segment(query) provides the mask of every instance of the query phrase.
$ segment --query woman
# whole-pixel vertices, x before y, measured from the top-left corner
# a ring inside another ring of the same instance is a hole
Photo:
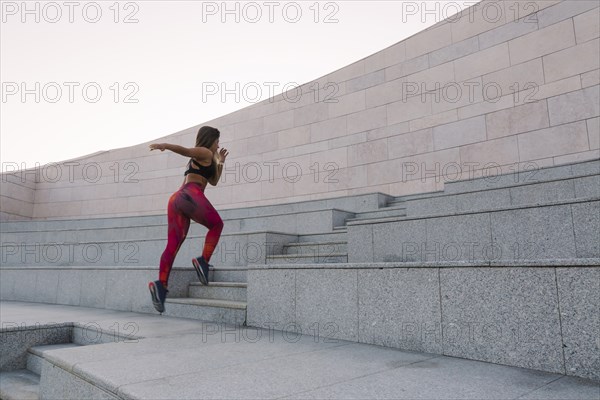
[[[207,183],[216,186],[220,178],[225,160],[228,154],[227,150],[223,148],[217,153],[219,142],[220,133],[218,129],[208,126],[203,126],[198,131],[195,148],[187,148],[172,144],[149,144],[150,150],[169,150],[186,157],[190,157],[182,186],[170,198],[168,204],[168,242],[160,260],[159,280],[148,283],[155,309],[161,313],[165,310],[164,304],[168,291],[168,280],[173,263],[180,247],[186,237],[190,224],[190,219],[210,229],[206,236],[202,256],[191,260],[202,284],[208,285],[209,261],[219,240],[223,227],[223,222],[218,213],[207,199],[204,194]]]

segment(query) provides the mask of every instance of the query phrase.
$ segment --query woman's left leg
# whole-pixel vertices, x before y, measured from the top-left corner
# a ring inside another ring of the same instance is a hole
[[[219,241],[224,225],[223,221],[217,211],[205,196],[202,187],[198,185],[193,185],[190,189],[190,193],[196,203],[196,206],[188,216],[196,222],[205,226],[208,230],[205,240],[202,255],[205,261],[208,263],[213,254],[216,247]]]

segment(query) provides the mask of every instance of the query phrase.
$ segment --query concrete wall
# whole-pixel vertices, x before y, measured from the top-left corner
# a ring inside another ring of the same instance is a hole
[[[33,215],[35,200],[35,195],[36,179],[33,173],[27,173],[23,172],[18,174],[5,173],[0,175],[0,221],[8,221],[29,220]],[[16,170],[16,165],[14,169],[8,166],[3,170],[10,171]]]
[[[530,165],[541,167],[597,158],[600,152],[600,71],[599,6],[597,1],[486,1],[474,6],[392,46],[306,84],[295,90],[152,142],[169,142],[192,147],[199,126],[210,125],[221,129],[221,145],[231,150],[220,186],[208,190],[209,199],[220,209],[272,204],[374,192],[399,195],[443,189],[445,177],[465,179],[479,175],[492,163],[507,172]],[[176,154],[149,152],[147,142],[133,147],[118,149],[79,159],[76,164],[52,166],[61,172],[60,179],[54,182],[55,170],[49,171],[36,183],[33,210],[19,211],[32,218],[64,218],[164,214],[169,194],[181,186],[186,159]],[[17,198],[16,187],[4,185],[3,196]],[[2,219],[18,213],[3,207]],[[432,90],[439,95],[423,93]],[[315,87],[319,95],[315,102]]]

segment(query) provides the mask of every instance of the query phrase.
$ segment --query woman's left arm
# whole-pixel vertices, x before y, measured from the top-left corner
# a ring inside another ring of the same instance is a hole
[[[224,163],[228,153],[227,149],[221,148],[220,152],[216,155],[215,160],[217,163],[216,171],[214,176],[209,181],[210,185],[216,186],[219,180],[222,173]]]

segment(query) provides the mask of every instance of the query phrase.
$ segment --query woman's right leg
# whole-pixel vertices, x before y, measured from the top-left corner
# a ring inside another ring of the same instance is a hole
[[[168,238],[166,247],[161,257],[160,262],[159,279],[166,289],[167,288],[169,276],[176,256],[182,243],[183,243],[187,235],[190,225],[190,219],[186,215],[186,211],[189,210],[189,202],[187,194],[180,189],[171,196],[168,203]]]

